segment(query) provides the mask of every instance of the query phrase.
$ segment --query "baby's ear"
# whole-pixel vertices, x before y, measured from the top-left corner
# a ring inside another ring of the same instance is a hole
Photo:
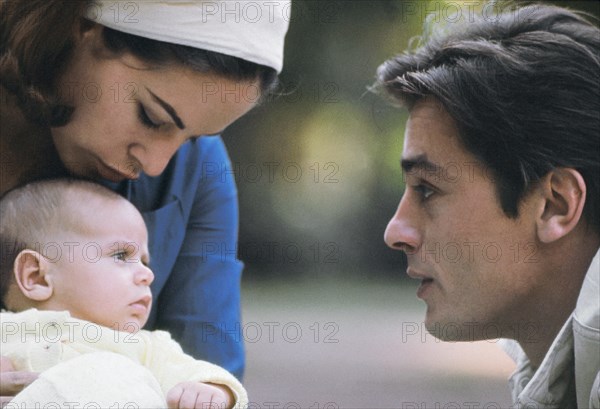
[[[14,263],[14,273],[16,283],[23,295],[29,299],[40,302],[48,300],[51,296],[53,292],[51,281],[47,278],[48,262],[39,252],[31,250],[23,250],[17,256]]]

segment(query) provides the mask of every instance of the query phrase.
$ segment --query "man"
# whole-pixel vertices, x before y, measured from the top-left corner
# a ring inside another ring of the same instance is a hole
[[[514,406],[532,408],[600,408],[600,293],[598,288],[600,261],[600,30],[579,14],[554,6],[534,5],[480,18],[473,22],[433,32],[422,47],[387,61],[378,69],[378,82],[385,92],[409,110],[402,161],[407,188],[385,232],[386,244],[407,254],[409,276],[422,281],[417,294],[427,305],[425,328],[440,339],[469,341],[507,337],[506,348],[517,361],[517,369],[510,380]]]

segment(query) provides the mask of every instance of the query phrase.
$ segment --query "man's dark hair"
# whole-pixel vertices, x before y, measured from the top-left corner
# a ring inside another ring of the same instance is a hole
[[[442,27],[431,34],[424,45],[389,60],[380,66],[377,73],[378,87],[410,110],[417,101],[429,95],[438,99],[457,123],[463,146],[492,171],[503,212],[516,219],[520,201],[537,181],[554,168],[567,167],[579,170],[587,185],[587,196],[583,216],[596,232],[600,232],[600,143],[600,30],[581,13],[550,5],[530,5],[491,16],[482,16],[459,27]]]

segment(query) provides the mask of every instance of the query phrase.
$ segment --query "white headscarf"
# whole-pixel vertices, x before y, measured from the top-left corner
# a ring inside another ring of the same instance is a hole
[[[88,19],[113,29],[127,33],[165,42],[184,45],[241,58],[248,61],[271,67],[280,72],[283,65],[284,38],[287,31],[291,14],[291,0],[216,0],[211,1],[203,0],[188,1],[180,0],[142,0],[134,1],[97,0],[85,13]]]

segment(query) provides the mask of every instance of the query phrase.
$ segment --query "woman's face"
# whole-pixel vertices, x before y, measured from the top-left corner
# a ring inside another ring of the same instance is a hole
[[[204,135],[217,134],[256,105],[260,94],[258,82],[237,82],[208,73],[200,73],[178,65],[150,69],[141,61],[130,55],[109,59],[102,51],[101,26],[97,26],[82,34],[71,63],[59,81],[59,90],[62,99],[76,108],[68,125],[51,129],[53,140],[62,161],[70,171],[80,176],[120,181],[126,178],[136,179],[142,171],[150,176],[160,175],[178,148],[189,139]]]

